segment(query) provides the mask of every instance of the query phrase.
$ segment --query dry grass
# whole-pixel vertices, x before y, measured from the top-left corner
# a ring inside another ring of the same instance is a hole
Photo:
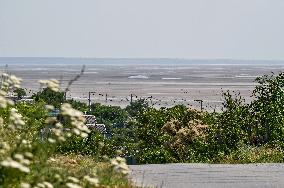
[[[68,171],[68,173],[75,174],[80,176],[82,173],[82,176],[87,172],[95,169],[96,170],[101,183],[100,187],[108,187],[127,188],[131,188],[135,187],[127,177],[121,174],[114,172],[109,163],[105,162],[99,162],[95,161],[92,157],[88,156],[76,155],[56,155],[51,158],[49,158],[48,162],[51,167],[53,168],[60,169],[64,171]]]

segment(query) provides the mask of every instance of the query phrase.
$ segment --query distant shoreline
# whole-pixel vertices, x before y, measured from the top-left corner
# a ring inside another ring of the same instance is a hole
[[[197,65],[248,65],[254,64],[255,65],[280,64],[284,64],[284,60],[259,60],[225,59],[195,59],[173,58],[89,58],[55,57],[0,57],[0,65],[11,64],[36,64],[40,63],[53,64],[101,64],[105,65],[128,64],[151,64],[155,65],[155,64],[159,65],[163,64],[168,65]]]

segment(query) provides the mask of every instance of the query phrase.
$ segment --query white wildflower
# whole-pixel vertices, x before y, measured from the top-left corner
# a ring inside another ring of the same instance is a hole
[[[51,157],[50,159],[49,157],[49,161],[54,162],[56,162],[56,159]]]
[[[21,128],[21,126],[25,125],[25,123],[22,119],[22,115],[18,113],[17,109],[13,108],[11,108],[10,113],[9,121],[10,120],[9,128]]]
[[[4,125],[4,121],[2,117],[0,117],[0,126],[3,126]]]
[[[53,188],[53,185],[50,183],[45,181],[45,182],[42,183],[48,188]]]
[[[22,140],[22,144],[26,145],[27,143],[28,145],[28,141],[24,139]]]
[[[61,136],[60,137],[59,135],[58,140],[63,142],[66,141],[65,137]]]
[[[15,153],[14,158],[20,162],[21,164],[25,165],[29,165],[30,164],[30,160],[26,159],[25,159],[24,155],[20,154],[16,154]]]
[[[23,138],[22,143],[25,147],[30,148],[32,147],[31,143],[32,142],[24,139]]]
[[[31,159],[32,157],[33,159],[33,154],[29,152],[25,152],[24,154],[26,157]]]
[[[45,121],[46,124],[54,124],[52,123],[56,122],[56,118],[54,117],[47,117]]]
[[[9,75],[5,73],[3,73],[2,76],[2,78],[3,76],[5,81],[2,83],[2,87],[3,85],[5,89],[14,88],[19,88],[20,86],[20,82],[21,84],[22,79],[19,78],[14,75]]]
[[[30,160],[26,159],[22,159],[20,162],[25,165],[30,165],[31,161],[30,163]]]
[[[53,143],[51,144],[56,143],[56,140],[51,138],[48,138],[48,142]]]
[[[59,83],[56,79],[52,79],[50,80],[40,80],[39,82],[42,86],[46,86],[47,87],[53,91],[57,92],[59,91],[59,87],[60,87]]]
[[[66,183],[66,186],[69,188],[83,188],[79,185],[74,183]]]
[[[18,169],[19,170],[23,172],[28,173],[30,172],[30,169],[22,164],[16,161],[11,159],[12,158],[9,158],[1,162],[1,165],[5,167]]]
[[[7,104],[13,106],[14,105],[14,101],[13,101],[10,99],[6,99]]]
[[[52,105],[45,105],[45,108],[48,110],[54,110],[54,106]]]
[[[39,188],[45,188],[45,185],[42,183],[38,183],[35,185]]]
[[[0,97],[0,108],[6,108],[7,106],[7,101],[5,97],[1,96]]]
[[[80,135],[83,139],[84,138],[88,137],[88,134],[83,132],[82,131]]]
[[[10,151],[10,145],[6,142],[1,142],[0,145],[0,154],[5,154],[9,149]]]
[[[31,188],[31,185],[29,183],[25,183],[23,181],[20,185],[20,188]]]
[[[0,96],[6,96],[7,94],[7,92],[2,90],[0,90]]]
[[[90,133],[90,131],[86,125],[85,124],[85,119],[82,112],[75,109],[73,109],[71,105],[67,103],[65,103],[61,105],[61,113],[63,116],[67,116],[70,117],[72,128],[71,127],[71,132],[72,132],[76,135],[80,136],[84,138],[88,136],[88,133]],[[72,136],[71,135],[70,131],[68,134],[64,134],[68,137]]]
[[[24,156],[21,154],[15,154],[14,157],[15,159],[20,160],[24,159]]]
[[[99,143],[98,141],[98,145],[101,147],[102,147],[104,146],[104,142],[100,141]]]
[[[73,131],[76,135],[80,135],[80,130],[76,128],[74,128]]]
[[[130,170],[127,164],[126,165],[126,160],[124,158],[120,157],[116,157],[116,158],[110,160],[112,161],[110,161],[112,165],[116,171],[121,173],[125,175],[129,174],[130,172]]]
[[[57,123],[54,125],[58,128],[63,128],[63,125],[62,124],[58,122],[59,123]]]
[[[57,181],[62,181],[62,179],[60,175],[59,174],[55,174],[54,177]]]
[[[95,177],[91,178],[93,177],[88,176],[84,176],[84,179],[90,184],[95,185],[93,186],[98,186],[99,184],[99,179]]]
[[[77,110],[73,109],[71,105],[69,103],[65,103],[61,105],[61,111],[62,115],[66,115],[71,117],[75,117],[78,118],[83,116],[83,113]]]
[[[70,176],[66,179],[71,181],[73,182],[76,183],[80,182],[78,181],[80,180],[74,177]]]
[[[14,75],[11,75],[10,77],[11,85],[14,87],[19,88],[20,86],[20,82],[21,84],[22,79],[19,78]]]

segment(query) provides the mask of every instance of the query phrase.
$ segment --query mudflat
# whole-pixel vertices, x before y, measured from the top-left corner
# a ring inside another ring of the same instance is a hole
[[[227,90],[239,92],[248,103],[251,100],[250,95],[255,85],[254,81],[256,77],[273,72],[277,73],[284,68],[284,64],[203,64],[177,64],[153,63],[141,64],[137,63],[113,64],[88,63],[85,68],[85,72],[79,80],[73,83],[67,93],[67,97],[87,102],[88,98],[88,93],[92,91],[91,102],[98,102],[110,105],[126,106],[130,102],[132,93],[132,101],[141,98],[147,98],[150,104],[156,107],[167,106],[173,106],[179,104],[183,104],[198,109],[200,104],[194,100],[203,100],[205,109],[210,111],[214,110],[220,110],[222,106],[222,92]],[[68,82],[78,74],[79,74],[83,64],[79,63],[56,63],[52,64],[39,62],[40,63],[16,63],[8,64],[7,70],[16,75],[24,80],[22,86],[27,89],[30,93],[37,92],[39,88],[38,80],[55,78],[59,80],[63,89],[66,87]],[[4,63],[1,68],[4,69]]]

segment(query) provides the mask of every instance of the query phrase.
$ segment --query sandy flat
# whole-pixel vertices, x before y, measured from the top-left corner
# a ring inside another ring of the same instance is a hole
[[[178,104],[182,104],[199,108],[199,103],[194,100],[198,99],[204,100],[204,108],[211,111],[215,109],[220,110],[222,106],[222,92],[227,90],[239,92],[249,103],[252,90],[255,84],[254,79],[258,76],[272,72],[282,71],[283,65],[241,65],[235,64],[221,65],[217,64],[187,65],[172,65],[166,64],[156,65],[146,64],[148,65],[121,64],[117,65],[87,64],[83,76],[71,85],[70,90],[67,94],[67,98],[73,98],[87,102],[88,92],[94,92],[91,96],[92,102],[99,102],[111,105],[116,105],[125,106],[129,103],[131,94],[133,94],[133,100],[140,98],[148,98],[150,104],[157,107],[166,106],[172,106]],[[82,64],[32,64],[26,63],[24,64],[14,64],[8,65],[8,71],[24,79],[22,86],[32,93],[38,91],[39,87],[37,80],[54,78],[60,80],[62,88],[65,88],[69,80],[73,78],[80,72]]]

